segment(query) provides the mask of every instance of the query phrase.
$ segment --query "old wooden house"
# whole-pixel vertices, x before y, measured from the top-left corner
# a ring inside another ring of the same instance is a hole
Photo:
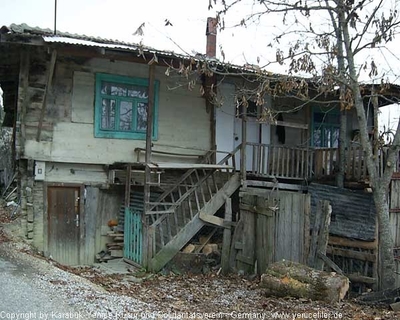
[[[13,126],[15,155],[18,166],[18,175],[24,233],[37,249],[61,263],[70,265],[94,263],[97,253],[103,250],[108,239],[110,220],[116,220],[124,241],[124,259],[158,272],[206,225],[224,229],[224,239],[231,244],[223,249],[223,259],[228,259],[235,268],[261,271],[272,261],[287,259],[306,263],[309,249],[312,212],[313,195],[321,194],[317,184],[309,194],[308,184],[319,181],[329,186],[334,179],[338,157],[339,109],[337,105],[320,105],[311,101],[303,106],[290,96],[266,97],[265,103],[283,111],[295,108],[296,112],[282,112],[276,122],[266,123],[258,121],[264,107],[250,101],[244,116],[240,116],[235,98],[239,82],[234,74],[220,79],[215,75],[199,77],[184,86],[175,85],[182,75],[171,76],[170,69],[199,68],[202,60],[169,52],[121,42],[32,28],[22,24],[0,28],[0,83],[5,93],[4,102],[8,125]],[[361,148],[356,141],[347,145],[346,182],[361,182],[367,177]],[[374,217],[372,221],[373,237],[358,240],[374,243],[365,247],[368,253],[355,255],[368,265],[359,267],[366,272],[357,281],[369,283],[374,276],[371,265],[376,264],[376,243]],[[346,246],[354,235],[336,234],[331,243],[336,246],[329,254],[352,259]],[[208,19],[206,61],[215,63],[216,27],[214,19]],[[357,135],[357,124],[354,112],[348,112],[347,133],[350,142]],[[217,79],[219,84],[215,92],[222,106],[211,104],[208,93]],[[366,98],[366,109],[369,114],[371,133],[374,127],[373,114]]]

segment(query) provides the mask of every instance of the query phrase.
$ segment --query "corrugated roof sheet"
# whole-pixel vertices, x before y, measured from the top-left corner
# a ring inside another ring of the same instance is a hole
[[[375,238],[375,224],[376,220],[375,207],[372,195],[361,191],[338,188],[333,186],[311,183],[308,187],[308,191],[311,195],[311,226],[313,225],[317,207],[318,200],[329,200],[332,207],[331,222],[329,229],[330,234],[337,236],[357,239],[367,241],[373,241]]]
[[[193,58],[190,56],[181,54],[166,50],[161,50],[135,43],[130,43],[117,40],[103,38],[58,31],[55,35],[53,30],[47,28],[45,29],[37,27],[32,27],[25,24],[12,24],[8,27],[2,27],[7,28],[9,33],[41,36],[46,43],[61,43],[82,46],[97,47],[102,48],[117,49],[156,54],[169,57],[188,59]]]
[[[4,26],[0,29],[1,33],[11,33],[25,35],[29,36],[29,35],[42,37],[43,41],[47,43],[60,43],[79,46],[83,46],[124,50],[137,52],[140,54],[144,53],[162,56],[170,58],[175,58],[187,60],[193,59],[198,60],[208,60],[213,62],[217,65],[229,70],[253,73],[261,71],[253,66],[240,66],[222,62],[215,58],[208,58],[203,54],[197,54],[193,56],[181,54],[168,50],[161,50],[140,44],[124,42],[122,41],[97,37],[58,31],[54,35],[54,31],[48,28],[44,29],[39,27],[32,27],[26,24],[12,24],[9,26]],[[272,72],[270,75],[274,75]]]

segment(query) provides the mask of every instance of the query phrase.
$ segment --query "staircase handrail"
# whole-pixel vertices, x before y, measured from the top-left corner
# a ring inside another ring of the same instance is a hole
[[[173,187],[168,190],[167,190],[162,194],[160,196],[155,202],[161,203],[164,199],[179,187],[179,185],[183,183],[190,175],[194,173],[196,169],[190,169],[185,173]],[[221,165],[225,163],[231,158],[233,158],[237,151],[241,149],[241,144],[240,144],[231,152],[225,156],[222,160],[218,162],[218,165]],[[188,196],[193,193],[196,188],[194,185],[187,193],[184,194]],[[149,213],[158,205],[156,204],[151,207],[148,211]],[[185,200],[183,198],[182,201],[178,201],[182,199],[179,199],[176,203],[180,204],[180,203]],[[204,158],[202,164],[207,158],[208,160],[207,154],[206,154]],[[208,178],[210,175],[209,173],[205,178],[204,180]],[[208,153],[212,153],[214,151],[209,151]],[[176,208],[176,205],[172,206]]]

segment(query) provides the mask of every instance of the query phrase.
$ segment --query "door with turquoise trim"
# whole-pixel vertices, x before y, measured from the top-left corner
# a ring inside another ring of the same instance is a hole
[[[125,210],[124,233],[124,258],[128,259],[138,264],[142,265],[142,236],[143,230],[141,217],[141,213],[132,209],[126,207]]]

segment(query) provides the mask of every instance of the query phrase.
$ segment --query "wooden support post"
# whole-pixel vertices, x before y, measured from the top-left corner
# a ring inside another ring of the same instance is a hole
[[[325,255],[329,237],[329,229],[331,213],[331,207],[328,200],[324,200],[317,203],[317,210],[314,224],[312,232],[308,264],[311,267],[321,270],[323,269],[324,261],[318,257],[318,253]]]
[[[154,98],[154,92],[155,70],[155,65],[153,64],[149,66],[149,79],[148,96],[147,117],[146,140],[146,147],[145,162],[150,164],[151,160],[152,139],[153,125],[153,120]]]
[[[246,153],[247,133],[247,111],[245,107],[243,107],[242,124],[242,135],[241,156],[241,176],[242,186],[245,187],[246,185],[246,175],[247,177],[246,170]]]
[[[54,72],[57,55],[57,51],[53,50],[51,58],[47,76],[47,80],[44,93],[41,111],[39,120],[38,124],[38,128],[36,140],[39,142],[40,140],[43,123],[44,118],[46,109],[47,99],[48,93],[51,88],[52,84],[52,80]]]
[[[331,215],[332,209],[330,205],[329,201],[325,200],[323,201],[322,202],[322,213],[321,226],[318,238],[317,253],[316,257],[319,259],[315,260],[315,268],[321,270],[323,270],[324,265],[324,261],[320,258],[319,258],[318,257],[318,253],[325,255],[326,255],[327,245],[328,245],[329,233],[329,227],[331,219]]]
[[[28,96],[29,79],[30,57],[29,49],[21,51],[20,65],[18,101],[18,110],[19,118],[17,122],[17,128],[19,124],[19,132],[20,133],[16,132],[16,139],[15,144],[17,151],[18,149],[17,159],[24,154],[25,136],[25,124],[26,112],[29,101]]]
[[[155,230],[151,230],[147,220],[146,214],[149,209],[150,195],[151,190],[150,189],[151,171],[148,165],[151,161],[152,146],[153,124],[154,96],[155,69],[155,65],[151,64],[149,67],[149,76],[148,97],[147,116],[146,139],[146,145],[145,160],[146,164],[145,171],[144,194],[144,211],[142,215],[142,245],[143,249],[142,254],[142,262],[144,267],[148,267],[148,263],[152,257],[152,235]]]
[[[126,181],[125,186],[125,207],[128,208],[130,207],[130,198],[131,180],[131,174],[132,170],[131,165],[127,165]]]
[[[230,265],[229,260],[230,262],[229,254],[230,256],[231,236],[231,229],[232,213],[232,209],[231,198],[227,198],[225,204],[225,218],[224,220],[226,224],[223,235],[223,240],[222,253],[221,260],[222,274],[226,274],[230,272]]]

